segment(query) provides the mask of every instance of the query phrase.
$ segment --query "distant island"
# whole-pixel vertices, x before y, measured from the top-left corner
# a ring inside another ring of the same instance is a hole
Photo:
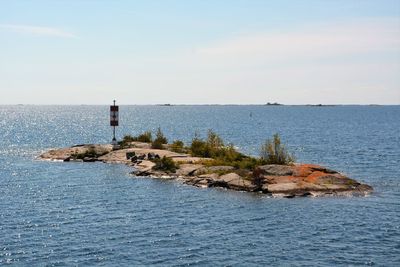
[[[333,107],[337,105],[329,104],[308,104],[305,106],[318,107]]]
[[[281,106],[284,105],[276,102],[272,103],[270,103],[272,102],[268,102],[264,105],[269,106]]]
[[[169,106],[167,107],[171,106],[175,106],[173,105],[168,103],[166,104],[159,104],[156,106]]]

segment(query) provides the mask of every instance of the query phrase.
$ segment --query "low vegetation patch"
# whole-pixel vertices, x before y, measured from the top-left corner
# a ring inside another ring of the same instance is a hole
[[[108,153],[107,151],[100,151],[102,152],[96,151],[97,150],[93,147],[92,147],[85,151],[86,152],[72,154],[71,157],[74,159],[81,159],[83,160],[85,158],[97,158],[104,155]]]
[[[232,166],[238,169],[246,169],[251,170],[260,165],[264,164],[263,160],[247,156],[237,151],[233,145],[234,144],[225,145],[221,137],[211,130],[209,130],[206,140],[203,140],[196,136],[193,139],[189,151],[192,156],[210,158],[214,160],[205,161],[204,164],[207,166]]]
[[[156,164],[153,167],[154,170],[164,171],[170,173],[175,173],[177,168],[178,168],[177,164],[170,158],[169,158],[165,156],[159,159],[155,159],[152,161]]]
[[[196,133],[189,146],[185,146],[181,140],[175,140],[172,144],[168,145],[168,140],[163,133],[159,126],[155,135],[155,139],[152,138],[152,133],[147,131],[137,137],[133,137],[129,135],[124,136],[123,140],[120,142],[121,148],[127,148],[131,142],[137,141],[151,143],[151,148],[156,149],[168,149],[171,151],[179,153],[189,153],[191,156],[204,158],[208,158],[211,160],[204,160],[200,163],[207,167],[216,166],[231,166],[238,170],[254,171],[259,166],[267,164],[274,164],[289,165],[294,162],[294,157],[281,142],[280,136],[276,133],[271,140],[269,139],[261,146],[259,158],[245,155],[236,150],[233,144],[226,144],[218,134],[209,129],[206,139],[202,139]],[[167,159],[161,159],[155,164],[158,164],[156,168],[163,168],[166,166],[174,166]]]

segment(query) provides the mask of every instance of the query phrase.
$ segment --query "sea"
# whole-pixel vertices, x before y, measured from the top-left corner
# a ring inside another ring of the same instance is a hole
[[[365,197],[332,197],[276,198],[258,193],[239,192],[215,188],[197,188],[174,181],[131,176],[131,167],[116,164],[94,163],[71,163],[40,161],[37,157],[48,149],[87,143],[111,143],[112,129],[109,125],[109,106],[59,106],[12,105],[0,107],[0,265],[23,266],[400,266],[400,106],[259,106],[255,105],[153,106],[120,106],[120,126],[116,128],[118,139],[127,134],[136,135],[147,130],[155,131],[159,126],[170,141],[180,139],[188,144],[195,135],[205,137],[209,128],[218,133],[227,143],[231,143],[244,153],[257,156],[261,145],[278,132],[283,142],[299,162],[319,164],[339,171],[361,182],[373,186],[375,192]]]

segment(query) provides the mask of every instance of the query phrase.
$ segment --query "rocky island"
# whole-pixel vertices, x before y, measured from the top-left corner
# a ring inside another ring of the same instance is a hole
[[[148,177],[162,179],[173,179],[191,185],[199,187],[218,187],[241,191],[256,192],[285,197],[338,195],[364,196],[373,191],[371,186],[360,183],[336,171],[314,164],[308,164],[294,163],[291,157],[280,143],[279,137],[275,135],[273,141],[269,140],[264,147],[264,152],[269,158],[265,157],[257,158],[246,156],[236,151],[232,145],[225,146],[219,136],[210,131],[207,140],[201,140],[198,136],[194,138],[190,147],[185,147],[181,141],[176,141],[169,145],[159,129],[156,139],[152,140],[151,134],[147,132],[137,137],[125,136],[118,149],[113,149],[112,145],[94,145],[90,144],[73,146],[68,148],[55,149],[46,152],[39,156],[43,160],[90,162],[100,161],[106,163],[115,163],[126,164],[133,167],[132,175],[139,177]]]

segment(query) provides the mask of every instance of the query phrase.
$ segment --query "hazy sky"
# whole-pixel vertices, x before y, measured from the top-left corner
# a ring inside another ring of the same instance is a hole
[[[121,104],[152,104],[165,103],[208,104],[213,103],[262,104],[268,102],[291,104],[317,103],[330,104],[340,103],[345,104],[400,104],[400,1],[369,0],[325,0],[321,1],[247,0],[240,1],[228,0],[134,1],[102,0],[28,1],[0,0],[0,104],[109,104],[114,98]]]

